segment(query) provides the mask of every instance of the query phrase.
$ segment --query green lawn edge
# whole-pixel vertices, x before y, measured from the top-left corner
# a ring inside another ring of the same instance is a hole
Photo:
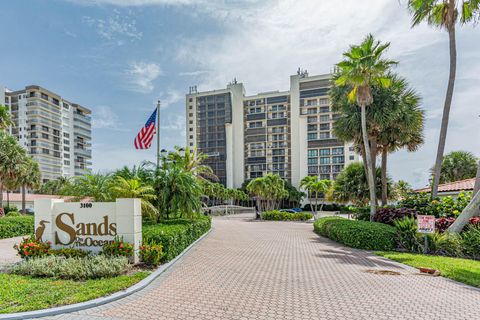
[[[83,281],[62,280],[49,278],[37,278],[8,274],[0,274],[0,314],[30,311],[78,303],[83,302],[105,296],[127,288],[137,283],[147,277],[151,273],[146,271],[140,271],[130,275],[122,275],[118,277]]]
[[[425,267],[435,269],[441,271],[441,276],[476,287],[480,287],[480,261],[476,260],[430,255],[409,253],[377,251],[375,254],[416,268]]]

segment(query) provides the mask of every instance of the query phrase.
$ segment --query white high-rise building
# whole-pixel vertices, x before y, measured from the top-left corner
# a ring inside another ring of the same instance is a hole
[[[328,94],[331,84],[331,74],[311,76],[301,71],[290,77],[290,90],[282,92],[276,91],[262,93],[252,96],[246,96],[243,84],[235,81],[223,89],[197,93],[196,87],[190,87],[190,93],[186,95],[186,128],[187,146],[197,146],[199,151],[209,156],[206,162],[220,179],[221,183],[231,188],[239,188],[245,180],[263,176],[267,173],[276,173],[298,187],[301,179],[308,175],[315,175],[323,179],[334,179],[347,163],[359,161],[359,156],[355,153],[352,145],[339,140],[333,134],[333,123],[337,115],[332,111]]]
[[[17,138],[19,142],[33,157],[39,163],[43,182],[62,177],[70,177],[86,173],[91,168],[91,111],[83,106],[67,101],[59,95],[39,86],[31,85],[20,90],[12,91],[0,87],[0,102],[4,102],[11,114],[14,125],[9,130],[11,134]]]

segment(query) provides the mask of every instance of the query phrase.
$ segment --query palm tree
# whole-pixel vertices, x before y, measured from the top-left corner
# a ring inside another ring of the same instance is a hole
[[[89,198],[93,201],[101,202],[102,201],[112,201],[114,197],[111,190],[112,176],[109,174],[103,175],[99,173],[89,173],[82,176],[75,177],[73,181],[72,185],[66,188],[62,191],[63,195],[74,196],[78,200]]]
[[[11,118],[10,114],[8,110],[5,106],[0,104],[0,132],[7,130],[8,128],[14,124]]]
[[[0,209],[3,205],[3,190],[5,185],[12,185],[18,177],[20,170],[20,166],[23,161],[26,157],[26,151],[19,145],[17,141],[14,137],[3,132],[0,132]]]
[[[198,151],[196,146],[191,149],[187,146],[185,149],[175,146],[175,151],[168,153],[167,160],[174,162],[182,167],[184,171],[190,172],[200,179],[208,178],[214,181],[218,181],[218,177],[213,173],[212,167],[202,164],[208,156]]]
[[[149,217],[153,222],[158,215],[158,211],[152,203],[156,198],[155,194],[155,190],[152,186],[148,185],[143,185],[139,178],[126,179],[120,176],[114,178],[111,184],[110,189],[113,194],[114,198],[137,198],[141,199],[142,212]]]
[[[412,27],[416,26],[425,21],[430,25],[447,31],[449,38],[450,62],[450,67],[448,84],[445,98],[439,139],[434,169],[432,189],[431,195],[432,199],[436,198],[440,181],[440,171],[445,147],[450,111],[454,88],[456,73],[456,61],[457,57],[456,46],[456,35],[455,28],[459,18],[462,25],[473,21],[477,22],[480,14],[480,1],[476,0],[408,0],[408,6],[412,14]]]
[[[408,88],[408,84],[406,80],[395,75],[392,75],[391,85],[387,90],[391,92],[391,96],[394,97],[392,106],[394,117],[379,130],[378,138],[381,152],[382,192],[382,205],[387,205],[388,186],[387,179],[387,160],[388,154],[396,151],[405,148],[410,152],[416,151],[424,142],[424,137],[423,133],[425,117],[424,110],[419,107],[420,102],[420,98],[414,90]]]
[[[40,185],[41,179],[41,174],[38,162],[37,162],[32,158],[30,156],[26,156],[24,160],[21,165],[20,170],[19,176],[17,178],[17,184],[21,187],[22,197],[22,208],[21,212],[24,213],[26,212],[26,199],[25,201],[26,193],[26,188],[32,189],[36,188]]]
[[[50,180],[47,182],[41,185],[37,191],[36,189],[36,193],[43,194],[58,195],[62,194],[63,190],[69,186],[71,182],[69,178],[65,177],[60,177],[54,180]]]
[[[444,183],[473,178],[476,176],[477,168],[477,163],[478,159],[470,152],[466,151],[452,151],[443,158],[440,174],[440,183]]]
[[[331,186],[333,181],[329,180],[319,180],[317,176],[305,176],[300,182],[300,186],[306,190],[307,190],[309,195],[309,199],[314,199],[314,206],[311,206],[315,216],[317,216],[318,208],[318,203],[319,195],[322,195],[322,199],[321,204],[320,211],[322,211],[325,197],[325,195]]]
[[[372,165],[372,157],[370,150],[366,119],[366,107],[373,103],[372,86],[389,87],[392,80],[385,76],[391,66],[397,63],[392,60],[385,59],[381,56],[390,45],[390,43],[381,44],[379,41],[375,41],[372,35],[368,35],[364,41],[358,46],[351,46],[349,51],[343,54],[345,59],[337,64],[338,70],[337,69],[338,76],[335,81],[335,86],[347,86],[351,87],[348,98],[351,102],[355,101],[361,107],[361,121],[363,145],[365,149],[366,168],[370,194],[370,217],[372,221],[376,210],[376,200],[374,175]]]

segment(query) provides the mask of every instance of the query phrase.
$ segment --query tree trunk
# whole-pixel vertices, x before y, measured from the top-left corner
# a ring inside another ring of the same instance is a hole
[[[454,88],[456,71],[456,50],[455,27],[454,23],[448,31],[449,35],[450,63],[450,69],[448,85],[445,99],[440,133],[435,164],[434,168],[434,172],[431,196],[433,200],[438,194],[438,188],[439,184],[441,167],[442,163],[446,140],[449,118],[450,111]]]
[[[10,197],[9,196],[10,190],[7,190],[7,207],[10,208]]]
[[[385,147],[383,148],[382,149],[381,170],[382,194],[382,206],[386,206],[388,204],[387,193],[388,195],[387,174],[387,159],[388,153]]]
[[[473,194],[476,194],[480,189],[480,161],[479,161],[477,169],[476,178],[474,187]]]
[[[4,184],[0,183],[0,209],[3,208],[3,185]]]
[[[366,158],[366,162],[365,166],[367,167],[367,177],[369,186],[370,198],[370,220],[373,221],[373,217],[376,212],[376,201],[375,186],[375,182],[373,174],[371,164],[372,166],[372,161],[367,132],[366,117],[366,107],[363,103],[361,106],[361,116],[362,136],[364,144]]]
[[[374,178],[375,176],[376,168],[376,164],[377,146],[377,142],[376,137],[372,137],[372,139],[370,139],[371,155],[372,162],[371,166],[372,170],[374,173]]]
[[[474,217],[479,215],[480,211],[479,212],[480,202],[480,192],[477,192],[471,201],[458,217],[455,221],[447,230],[450,233],[460,233],[463,229],[469,222],[470,218]]]
[[[25,196],[26,198],[25,192],[26,194],[25,186],[22,186],[22,213],[25,214],[26,212],[26,203]]]

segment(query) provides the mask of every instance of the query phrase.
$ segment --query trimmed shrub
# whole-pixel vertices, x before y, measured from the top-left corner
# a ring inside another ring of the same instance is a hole
[[[28,235],[33,234],[34,230],[34,216],[20,216],[18,217],[6,217],[0,218],[0,239],[10,238],[15,237]]]
[[[23,215],[21,214],[17,211],[10,211],[4,215],[6,216],[4,217],[19,217]]]
[[[145,224],[142,229],[143,235],[142,234],[143,243],[152,244],[157,244],[162,245],[164,254],[161,262],[166,262],[173,259],[192,243],[205,233],[211,228],[211,217],[200,216],[192,220],[184,219],[165,220],[158,224]]]
[[[387,208],[379,208],[373,218],[374,221],[391,225],[394,225],[394,221],[408,217],[411,218],[417,218],[417,212],[415,209],[407,208],[391,208],[385,207]]]
[[[16,249],[19,255],[23,258],[32,258],[41,257],[49,254],[51,243],[49,242],[43,242],[34,240],[34,237],[26,237],[22,239],[20,244],[14,245],[14,249]]]
[[[110,243],[105,244],[102,249],[102,254],[109,256],[117,256],[130,257],[132,256],[134,251],[133,249],[133,245],[127,242],[124,242],[122,237],[121,239],[117,237],[116,237],[114,241]]]
[[[129,269],[128,259],[125,257],[111,257],[103,255],[97,255],[95,256],[89,256],[81,258],[67,258],[59,256],[50,256],[39,258],[25,260],[12,267],[12,273],[22,275],[36,277],[49,277],[61,279],[82,280],[104,278],[114,277],[124,273]]]
[[[472,225],[466,231],[461,234],[462,240],[462,250],[464,255],[470,257],[474,259],[480,259],[480,227]]]
[[[391,226],[385,224],[373,222],[350,220],[339,217],[325,217],[317,220],[314,224],[314,232],[350,247],[361,249],[389,251],[395,249],[395,229]]]
[[[284,212],[276,210],[271,210],[273,211],[267,211],[262,213],[261,216],[263,220],[284,221],[305,221],[310,219],[314,217],[311,213],[301,212],[296,213]]]
[[[140,259],[146,264],[152,266],[156,266],[160,264],[162,259],[164,255],[163,248],[161,244],[145,244],[140,247]]]

